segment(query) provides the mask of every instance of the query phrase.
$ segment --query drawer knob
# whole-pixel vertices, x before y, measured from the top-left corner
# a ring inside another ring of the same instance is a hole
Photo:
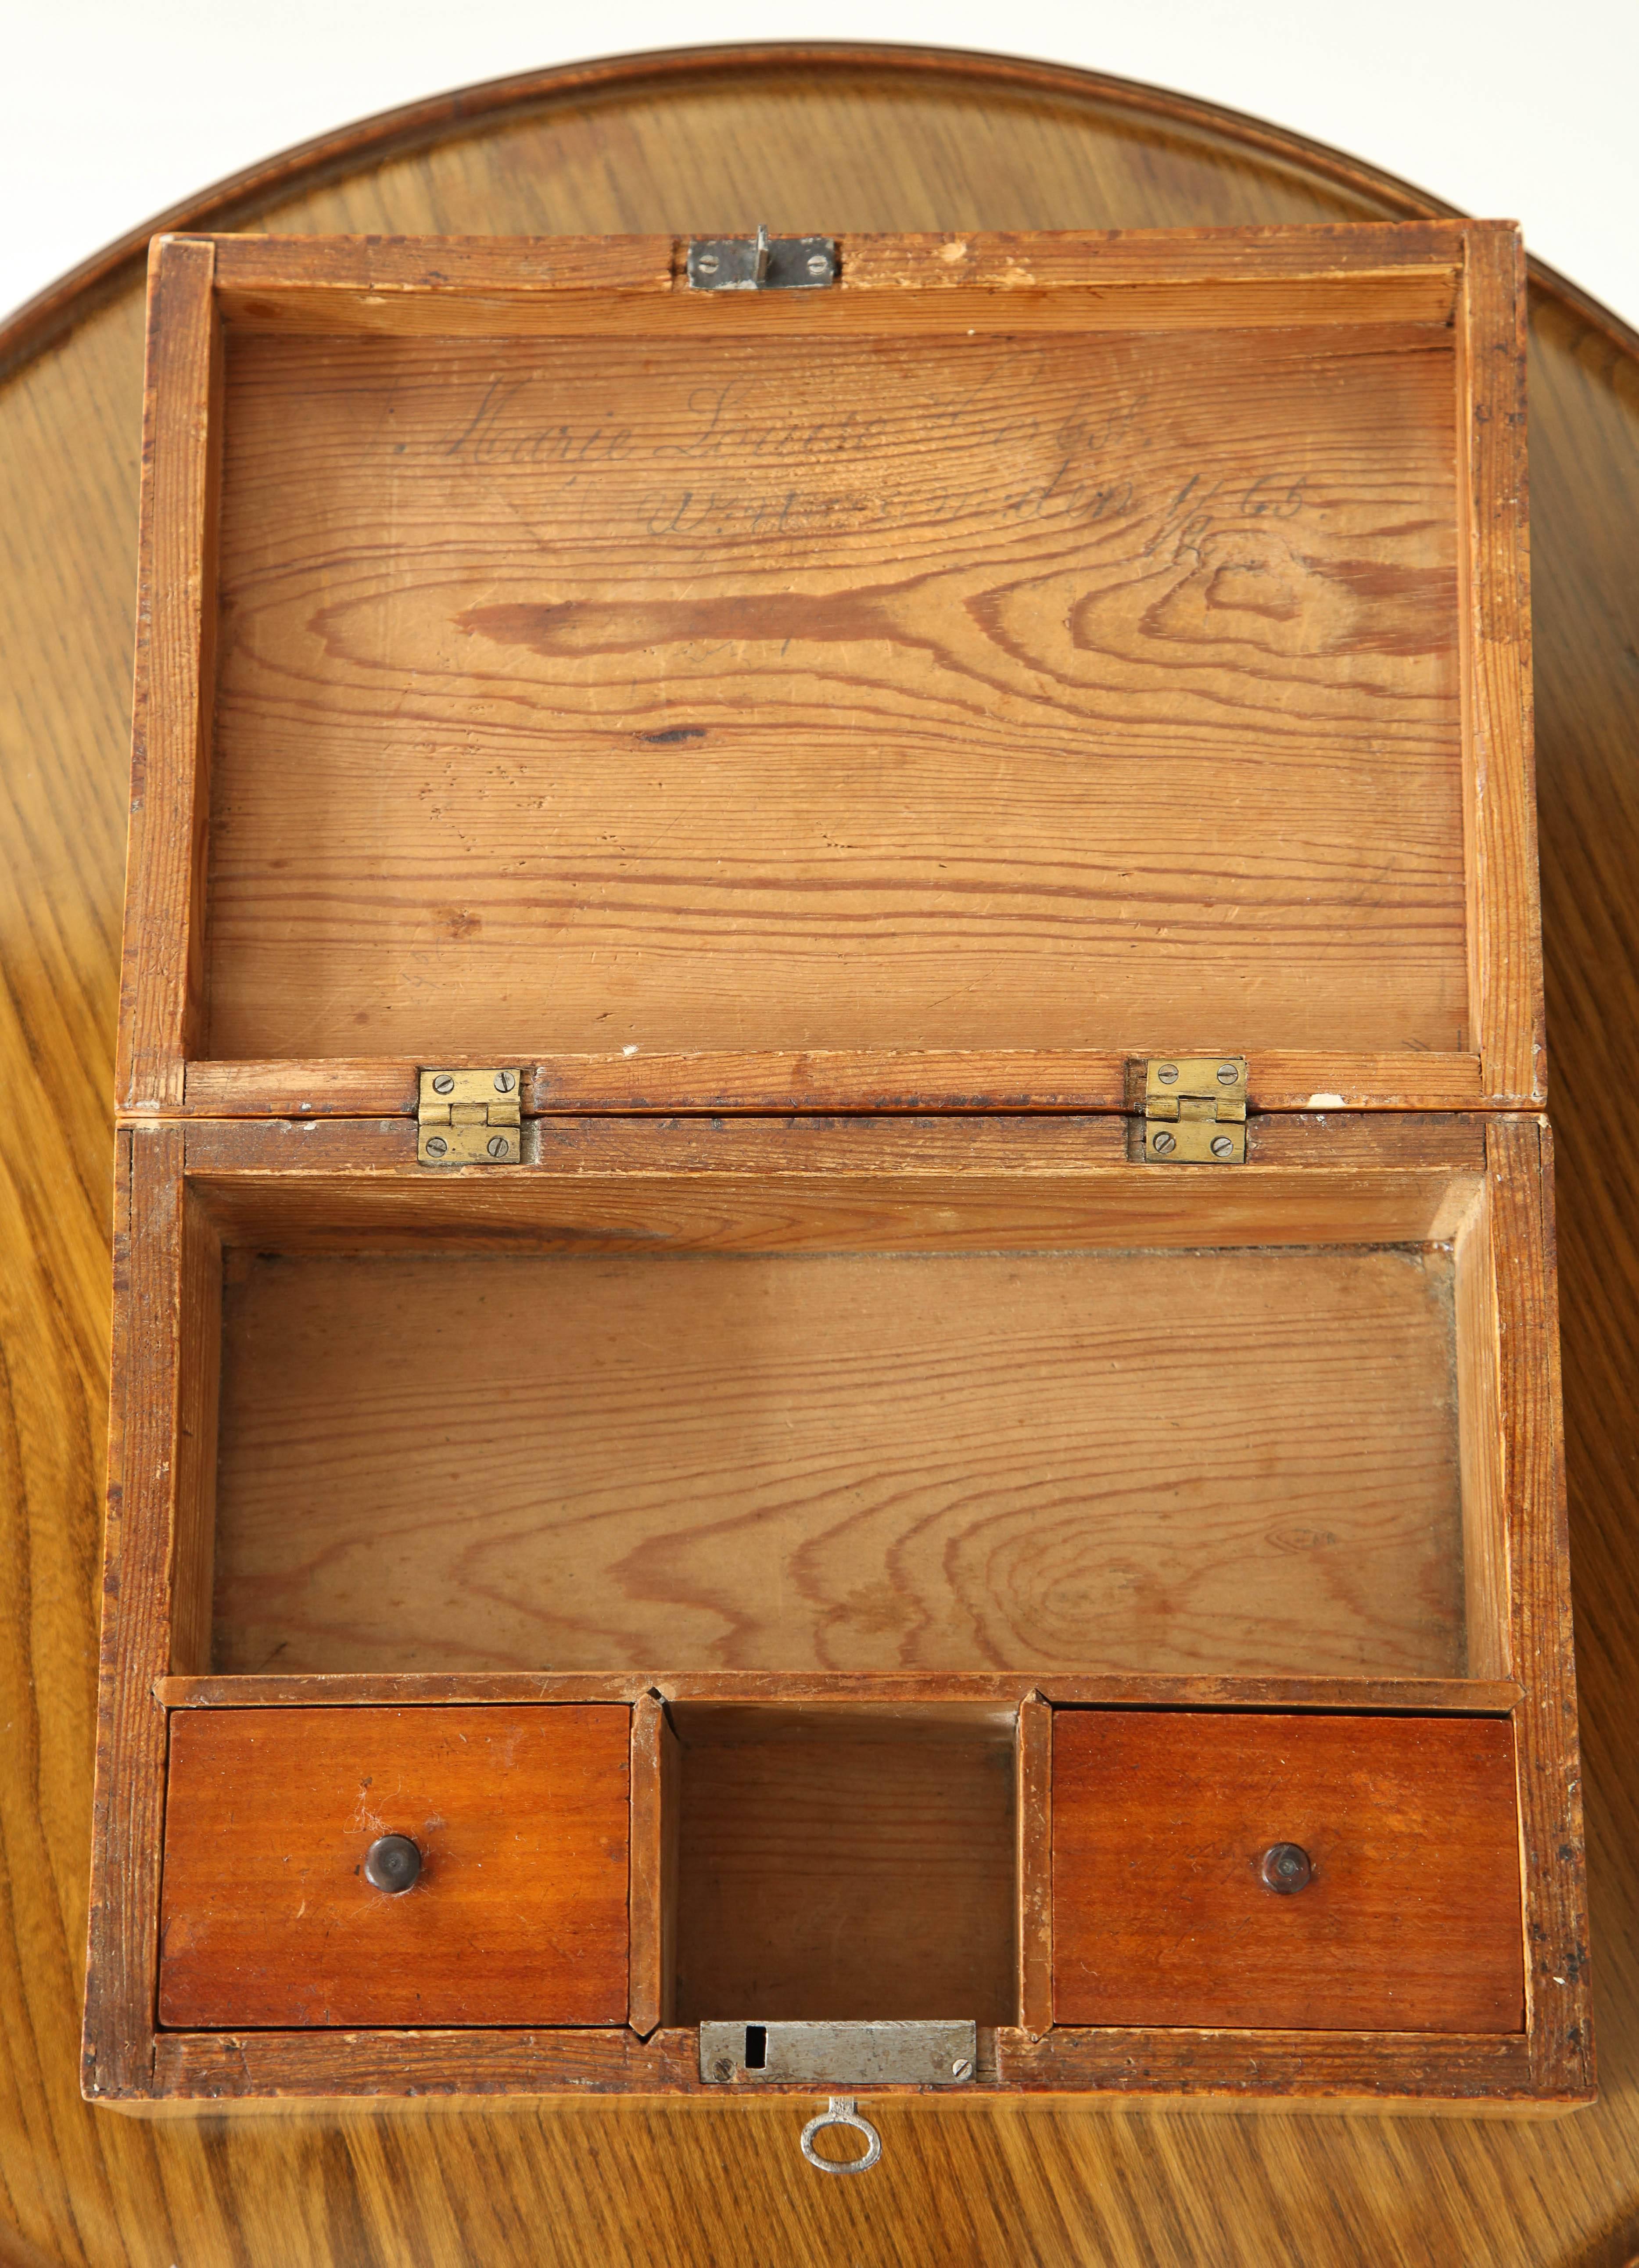
[[[422,1855],[417,1845],[410,1837],[395,1834],[379,1837],[368,1849],[364,1863],[365,1878],[378,1889],[394,1896],[412,1889],[421,1871]]]
[[[1312,1867],[1309,1855],[1302,1847],[1291,1843],[1278,1843],[1266,1849],[1262,1859],[1261,1873],[1265,1884],[1278,1894],[1292,1895],[1304,1889],[1311,1879]]]

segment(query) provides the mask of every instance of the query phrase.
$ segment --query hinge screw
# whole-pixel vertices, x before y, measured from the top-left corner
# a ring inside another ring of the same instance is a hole
[[[1220,1064],[1216,1075],[1219,1084],[1232,1085],[1237,1081],[1237,1067],[1232,1063],[1224,1063]]]
[[[808,272],[816,276],[823,275],[827,270],[830,263],[826,256],[822,254],[810,254],[807,263]]]
[[[1166,1155],[1170,1153],[1176,1146],[1176,1138],[1169,1131],[1163,1130],[1157,1131],[1154,1137],[1154,1149],[1158,1155]]]
[[[451,1074],[439,1074],[434,1078],[432,1084],[434,1091],[440,1094],[448,1094],[454,1090],[454,1079]]]
[[[495,1077],[494,1085],[497,1091],[504,1094],[511,1094],[517,1086],[517,1075],[510,1071],[500,1071]]]
[[[972,2062],[969,2058],[962,2058],[952,2063],[952,2076],[960,2080],[967,2079],[971,2076],[973,2069]]]
[[[705,273],[715,273],[720,266],[719,257],[714,254],[703,254],[697,258],[696,265],[700,271]]]
[[[1166,1085],[1175,1084],[1179,1075],[1178,1066],[1173,1064],[1162,1064],[1157,1070],[1157,1078],[1162,1084]]]
[[[489,1154],[493,1158],[499,1159],[508,1155],[509,1143],[505,1136],[498,1135],[491,1139],[487,1146]]]
[[[1230,1138],[1221,1135],[1213,1138],[1210,1144],[1211,1153],[1221,1160],[1232,1155],[1234,1145]]]
[[[439,1156],[445,1155],[448,1146],[446,1138],[439,1135],[431,1135],[427,1140],[426,1146],[430,1153]]]

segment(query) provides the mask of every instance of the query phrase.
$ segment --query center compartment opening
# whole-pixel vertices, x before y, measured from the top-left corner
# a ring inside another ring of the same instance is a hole
[[[767,2021],[971,2019],[984,2025],[1016,2022],[1014,1718],[1010,1712],[957,1705],[864,1706],[675,1704],[669,1714],[680,1744],[676,2021],[746,2021],[749,2051]]]
[[[218,1673],[358,1671],[971,1671],[1461,1675],[1467,1663],[1453,1252],[1445,1244],[1248,1247],[1211,1249],[476,1251],[425,1243],[411,1252],[230,1248],[225,1256],[211,1665]]]

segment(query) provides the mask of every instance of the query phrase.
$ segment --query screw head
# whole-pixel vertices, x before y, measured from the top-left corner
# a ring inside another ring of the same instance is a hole
[[[509,1152],[510,1144],[504,1135],[497,1135],[491,1139],[487,1145],[488,1154],[491,1157],[498,1160],[506,1156]]]
[[[1303,1889],[1312,1878],[1312,1865],[1309,1855],[1302,1847],[1291,1843],[1279,1843],[1269,1847],[1264,1854],[1261,1865],[1261,1878],[1270,1889],[1282,1895],[1292,1895]]]
[[[1176,1148],[1176,1138],[1169,1131],[1163,1129],[1155,1132],[1153,1138],[1153,1147],[1156,1154],[1164,1156],[1170,1154]]]
[[[963,2080],[972,2076],[973,2066],[971,2060],[965,2058],[959,2058],[953,2062],[951,2068],[953,2077],[959,2080]]]
[[[1166,1063],[1157,1066],[1157,1078],[1161,1084],[1167,1085],[1176,1083],[1179,1075],[1178,1064]]]
[[[1219,1135],[1212,1139],[1209,1146],[1213,1156],[1221,1159],[1226,1159],[1233,1153],[1234,1145],[1230,1137]]]
[[[715,2059],[712,2068],[715,2078],[721,2081],[731,2080],[734,2076],[735,2067],[732,2058],[726,2056],[720,2056]]]
[[[807,266],[809,273],[817,276],[826,273],[830,265],[830,261],[824,254],[816,253],[808,257]]]
[[[1235,1084],[1238,1077],[1237,1066],[1234,1063],[1226,1062],[1220,1064],[1216,1073],[1217,1082],[1227,1086]]]
[[[448,1146],[447,1139],[440,1135],[433,1134],[427,1138],[426,1148],[431,1154],[442,1157],[447,1152]]]
[[[716,273],[720,264],[719,256],[714,254],[704,254],[697,257],[696,265],[698,270],[705,273]]]
[[[422,1867],[422,1854],[414,1841],[403,1835],[391,1834],[378,1838],[366,1852],[363,1870],[365,1878],[373,1887],[389,1895],[401,1895],[411,1889],[418,1878]]]
[[[453,1090],[455,1082],[452,1074],[441,1073],[434,1077],[432,1083],[434,1091],[440,1095],[449,1094]]]
[[[497,1091],[504,1094],[509,1094],[514,1090],[518,1083],[517,1074],[510,1071],[501,1071],[495,1075],[494,1085]]]

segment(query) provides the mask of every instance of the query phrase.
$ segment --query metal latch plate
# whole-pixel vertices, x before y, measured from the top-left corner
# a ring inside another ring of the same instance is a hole
[[[420,1073],[417,1118],[417,1158],[420,1164],[434,1167],[517,1164],[521,1153],[520,1077],[515,1069],[488,1068],[481,1070],[423,1069]]]
[[[972,2082],[977,2058],[977,2028],[972,2021],[701,2022],[699,2072],[704,2081],[719,2084],[793,2084],[838,2088],[877,2085],[961,2086]]]
[[[686,270],[690,286],[700,291],[731,291],[825,289],[835,283],[839,272],[836,240],[823,237],[772,239],[765,227],[759,227],[755,237],[692,240],[688,247]]]
[[[1144,1156],[1148,1162],[1233,1165],[1244,1164],[1247,1096],[1247,1059],[1242,1056],[1169,1056],[1147,1060],[1146,1068]]]

